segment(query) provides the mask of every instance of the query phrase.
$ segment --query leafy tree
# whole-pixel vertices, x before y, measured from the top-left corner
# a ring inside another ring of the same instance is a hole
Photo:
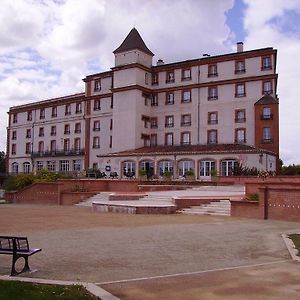
[[[6,173],[6,169],[5,160],[6,162],[5,157],[5,153],[4,151],[0,151],[0,173]]]

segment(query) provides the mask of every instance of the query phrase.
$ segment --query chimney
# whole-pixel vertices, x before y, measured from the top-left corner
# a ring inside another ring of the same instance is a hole
[[[164,65],[164,61],[162,59],[158,59],[157,63],[157,67],[158,66]]]
[[[237,52],[243,52],[243,42],[237,42]]]

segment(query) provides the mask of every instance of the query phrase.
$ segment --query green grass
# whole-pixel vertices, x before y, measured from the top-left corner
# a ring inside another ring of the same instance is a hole
[[[293,241],[293,242],[295,246],[295,247],[298,251],[297,255],[300,256],[300,234],[291,234],[287,236]]]
[[[98,297],[93,296],[86,291],[82,286],[78,285],[67,286],[49,285],[38,284],[21,282],[13,281],[4,281],[0,280],[0,300],[7,300],[11,299],[16,300],[96,300]]]

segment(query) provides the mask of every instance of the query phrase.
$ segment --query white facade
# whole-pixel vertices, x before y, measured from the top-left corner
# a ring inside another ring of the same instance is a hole
[[[197,178],[201,178],[200,170],[205,161],[214,161],[214,168],[221,174],[224,160],[231,159],[248,166],[260,169],[275,170],[278,157],[278,113],[273,108],[276,99],[277,76],[276,71],[276,50],[268,48],[208,57],[167,64],[152,65],[153,54],[146,46],[134,28],[115,52],[115,66],[109,71],[85,77],[85,93],[10,108],[8,134],[8,160],[9,172],[14,172],[18,164],[18,172],[26,172],[49,166],[54,161],[51,171],[80,171],[90,168],[97,168],[102,171],[111,170],[122,175],[126,161],[134,162],[136,174],[142,161],[148,156],[155,174],[159,173],[159,162],[165,159],[174,162],[173,176],[178,177],[182,172],[182,166],[193,166]],[[259,122],[257,105],[261,105],[272,110],[272,118]],[[266,144],[257,143],[264,137],[259,137],[257,128],[266,128],[270,128],[271,136]],[[274,103],[270,105],[261,99],[266,94],[273,97]],[[145,150],[135,151],[144,147],[150,147],[157,155],[151,155]],[[52,116],[53,106],[57,106],[57,117]],[[191,163],[176,164],[183,159],[191,160]],[[187,153],[189,146],[200,146]],[[32,115],[31,120],[27,120],[30,110]],[[28,130],[32,131],[30,137],[26,137]],[[54,125],[56,130],[55,135],[51,133]],[[165,145],[167,150],[161,150]],[[207,149],[202,147],[207,144]],[[70,110],[70,114],[65,111]]]

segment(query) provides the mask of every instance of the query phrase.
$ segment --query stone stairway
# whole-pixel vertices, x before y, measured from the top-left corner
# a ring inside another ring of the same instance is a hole
[[[103,192],[99,193],[76,204],[74,205],[81,207],[92,207],[92,203],[94,202],[101,201],[108,201],[109,199],[109,195],[112,193],[110,192]]]
[[[151,193],[151,192],[149,193],[143,197],[140,198],[140,200],[151,201],[156,202],[154,201],[158,201],[173,202],[172,197],[171,195],[163,194]]]
[[[190,208],[186,208],[179,211],[178,212],[186,214],[190,214],[209,215],[230,216],[231,209],[231,205],[229,200],[221,200],[217,202],[212,202],[208,204],[203,204],[199,206],[194,206]]]

